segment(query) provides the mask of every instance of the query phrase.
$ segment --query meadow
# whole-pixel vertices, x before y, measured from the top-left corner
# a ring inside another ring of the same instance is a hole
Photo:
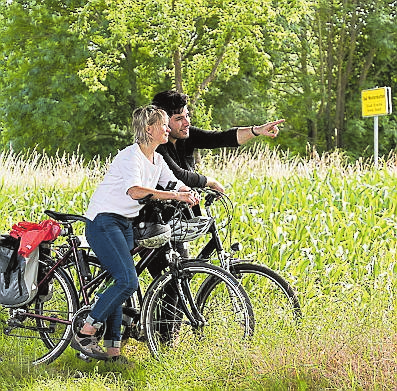
[[[0,365],[0,390],[262,390],[397,390],[396,276],[397,180],[397,156],[391,155],[380,162],[376,169],[370,160],[351,163],[339,152],[319,156],[313,150],[308,158],[293,157],[279,151],[260,146],[249,150],[227,151],[217,154],[207,153],[200,161],[199,171],[217,178],[225,185],[227,193],[234,205],[233,240],[243,244],[242,254],[277,271],[291,283],[298,293],[303,315],[301,322],[288,330],[268,330],[265,334],[258,336],[244,349],[217,354],[216,347],[198,349],[189,355],[176,351],[159,361],[152,359],[144,344],[132,340],[124,350],[134,365],[127,367],[99,362],[87,363],[77,359],[70,348],[51,365],[28,368]],[[8,232],[13,224],[23,220],[38,222],[47,217],[42,213],[46,209],[83,214],[93,190],[105,171],[109,160],[103,163],[99,159],[86,163],[80,156],[61,156],[50,158],[34,152],[25,157],[6,153],[0,154],[0,203],[1,209],[0,232]],[[3,337],[0,330],[0,357]],[[4,311],[0,309],[0,329]],[[225,218],[220,210],[220,219]]]

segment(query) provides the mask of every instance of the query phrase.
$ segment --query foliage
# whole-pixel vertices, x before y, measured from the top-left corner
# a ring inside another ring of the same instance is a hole
[[[283,117],[287,120],[278,141],[282,149],[305,155],[307,143],[320,151],[344,148],[352,158],[372,155],[372,120],[360,118],[361,90],[380,86],[390,86],[394,92],[397,80],[393,72],[396,55],[397,32],[395,0],[378,0],[371,2],[329,0],[269,0],[187,1],[91,0],[87,2],[80,0],[47,1],[43,0],[15,0],[0,2],[1,33],[0,46],[0,107],[1,145],[19,152],[34,148],[51,154],[80,151],[87,158],[98,155],[105,157],[131,142],[130,117],[134,108],[150,102],[154,94],[162,90],[174,88],[189,94],[194,125],[209,128],[226,128],[233,126],[262,123],[270,119]],[[386,155],[396,147],[396,116],[393,114],[380,120],[380,155]]]
[[[283,4],[278,19],[279,24],[287,31],[283,40],[275,40],[271,61],[278,65],[272,83],[279,96],[278,101],[280,114],[288,119],[286,127],[291,123],[292,132],[285,132],[285,136],[297,140],[301,144],[300,153],[304,152],[304,147],[307,141],[321,151],[328,151],[337,148],[343,148],[356,157],[362,156],[364,150],[370,151],[365,156],[370,156],[373,149],[372,122],[368,119],[361,119],[361,90],[385,85],[395,87],[393,78],[378,76],[388,69],[395,54],[396,36],[395,11],[394,2],[384,1],[365,3],[352,0],[342,2],[337,0],[304,2],[306,6],[298,19],[289,21],[288,7]],[[381,132],[384,142],[380,146],[381,154],[387,154],[394,146],[393,124],[390,130],[381,123]],[[296,144],[290,141],[286,143],[296,150]],[[356,133],[359,128],[363,131],[361,135]],[[395,122],[395,116],[391,115],[391,121]]]
[[[96,153],[103,152],[108,153],[112,151],[95,141],[95,134],[110,133],[110,125],[104,115],[99,115],[99,111],[106,113],[105,94],[89,94],[86,87],[79,78],[77,73],[87,57],[87,49],[79,42],[79,37],[68,32],[68,27],[71,19],[67,5],[54,2],[25,2],[13,1],[6,6],[3,14],[5,22],[2,29],[2,41],[0,45],[3,60],[0,68],[2,89],[0,93],[3,131],[2,136],[3,142],[15,151],[19,151],[37,147],[53,155],[59,150],[71,152],[79,150],[89,157]],[[95,121],[95,132],[90,124]],[[102,121],[95,120],[96,116],[101,117]]]
[[[178,90],[187,92],[192,97],[190,102],[193,110],[201,94],[205,92],[208,86],[215,78],[221,77],[228,79],[239,70],[238,56],[241,50],[255,42],[261,35],[256,20],[268,20],[267,9],[261,1],[251,0],[248,8],[245,2],[170,1],[156,2],[158,1],[134,2],[121,0],[106,3],[106,12],[99,14],[97,19],[92,18],[93,11],[92,4],[79,10],[79,19],[74,28],[84,36],[89,36],[95,47],[85,69],[80,73],[92,90],[107,89],[103,82],[108,76],[128,67],[132,86],[148,99],[160,88],[176,86]],[[99,8],[103,7],[104,2],[98,0]],[[97,7],[93,10],[98,13]]]

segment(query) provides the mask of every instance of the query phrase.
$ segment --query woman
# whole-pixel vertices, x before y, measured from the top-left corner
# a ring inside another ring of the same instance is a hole
[[[134,247],[133,228],[133,221],[142,207],[136,200],[153,193],[153,198],[161,200],[172,199],[195,205],[199,201],[195,193],[175,177],[162,158],[155,150],[159,145],[167,142],[170,129],[168,125],[168,116],[164,111],[153,106],[148,106],[134,110],[132,123],[136,142],[118,153],[110,166],[108,171],[92,196],[86,214],[86,238],[102,265],[113,276],[114,282],[98,299],[81,330],[72,338],[71,346],[89,356],[97,359],[116,360],[120,358],[122,311],[122,303],[138,289],[138,280],[130,251]],[[99,345],[94,333],[106,322],[107,326],[104,341],[105,352]],[[169,181],[177,182],[176,191],[156,190],[156,184],[165,189]]]

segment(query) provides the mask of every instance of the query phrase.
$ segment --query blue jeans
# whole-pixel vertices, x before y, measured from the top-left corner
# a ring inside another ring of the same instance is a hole
[[[110,213],[99,213],[93,221],[87,220],[86,225],[86,237],[89,244],[96,255],[103,268],[109,272],[115,282],[105,290],[100,296],[87,319],[87,321],[98,328],[102,324],[106,323],[106,331],[104,336],[105,346],[110,346],[119,347],[121,343],[122,305],[138,288],[138,279],[132,257],[130,251],[134,245],[132,221],[122,216]]]

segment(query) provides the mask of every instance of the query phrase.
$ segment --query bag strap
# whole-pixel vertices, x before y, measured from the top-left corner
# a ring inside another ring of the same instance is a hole
[[[22,271],[20,267],[18,269],[18,285],[19,295],[22,296],[22,280],[23,276],[22,275]]]
[[[18,246],[14,249],[7,267],[4,274],[5,286],[6,289],[8,289],[10,284],[11,276],[12,271],[16,269],[18,266],[18,254],[19,240],[18,242]]]

